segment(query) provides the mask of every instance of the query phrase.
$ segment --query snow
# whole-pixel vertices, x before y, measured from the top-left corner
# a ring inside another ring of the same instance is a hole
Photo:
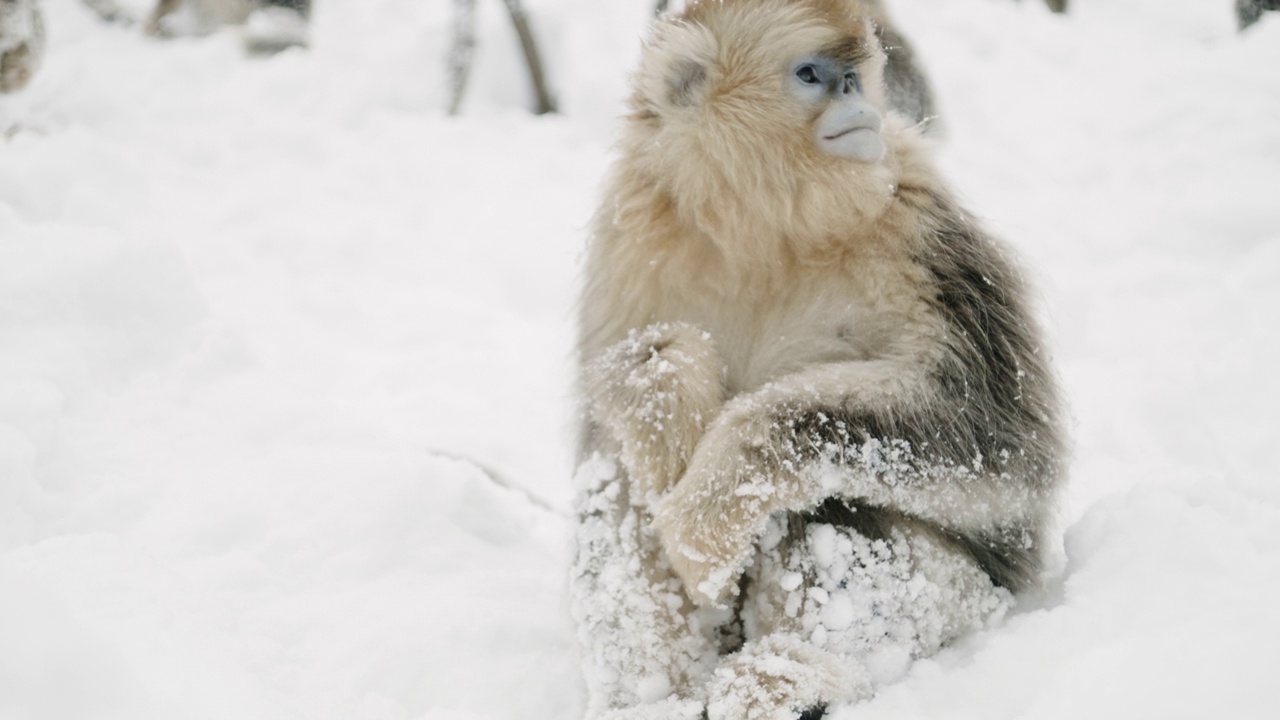
[[[578,716],[583,698],[564,599],[571,526],[573,305],[585,232],[650,3],[527,0],[563,114],[530,117],[526,78],[500,3],[481,3],[479,58],[461,118],[444,117],[449,4],[401,0],[318,0],[309,51],[250,61],[232,31],[160,44],[98,21],[78,1],[45,0],[49,41],[44,67],[25,91],[0,103],[0,364],[0,719],[180,718],[557,719]],[[1074,461],[1059,523],[1065,538],[1048,593],[1025,601],[1002,622],[923,662],[843,718],[1269,717],[1280,625],[1280,456],[1276,451],[1280,305],[1280,13],[1237,36],[1227,0],[1077,0],[1065,18],[1027,0],[898,0],[890,5],[932,76],[946,123],[940,162],[975,211],[1019,249],[1035,276],[1073,416]]]

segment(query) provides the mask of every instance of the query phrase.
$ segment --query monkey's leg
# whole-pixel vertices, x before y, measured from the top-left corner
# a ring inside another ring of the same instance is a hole
[[[709,718],[773,718],[778,710],[800,712],[869,698],[875,684],[890,681],[905,671],[911,659],[930,655],[959,634],[981,628],[986,621],[1008,609],[1012,595],[994,584],[971,559],[937,538],[927,527],[880,515],[872,510],[854,510],[831,498],[812,512],[772,516],[749,574],[743,616],[748,643],[744,651],[718,669],[710,687]]]
[[[676,720],[697,720],[703,710],[702,689],[719,653],[715,629],[728,618],[728,613],[694,609],[648,528],[649,518],[643,507],[634,506],[628,496],[626,478],[615,462],[596,456],[585,461],[578,473],[579,498],[575,556],[571,573],[571,608],[577,627],[588,690],[588,718]]]

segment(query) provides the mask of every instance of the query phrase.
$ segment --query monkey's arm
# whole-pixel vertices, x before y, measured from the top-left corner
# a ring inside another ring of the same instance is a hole
[[[970,409],[970,396],[951,397],[928,370],[886,360],[818,365],[785,377],[750,394],[734,399],[708,428],[683,477],[660,504],[653,523],[672,562],[697,603],[722,604],[736,589],[735,581],[752,556],[755,543],[771,514],[810,510],[831,496],[912,516],[957,535],[986,538],[1037,525],[1052,490],[1042,476],[1048,473],[1013,434],[999,432],[1001,424]]]
[[[577,543],[571,579],[571,607],[577,620],[587,673],[589,718],[606,709],[651,704],[668,694],[654,718],[698,717],[703,704],[685,699],[702,687],[719,648],[713,627],[723,620],[695,610],[650,528],[651,508],[664,490],[680,476],[704,428],[723,403],[721,360],[707,333],[682,323],[666,323],[647,326],[596,353],[587,350],[582,379],[589,418],[581,450],[585,454],[576,479],[579,485]]]
[[[723,404],[723,365],[708,333],[685,323],[659,323],[633,332],[595,357],[584,369],[584,387],[592,419],[607,430],[620,447],[619,456],[631,479],[633,502],[649,505],[684,473],[687,462],[705,428]]]

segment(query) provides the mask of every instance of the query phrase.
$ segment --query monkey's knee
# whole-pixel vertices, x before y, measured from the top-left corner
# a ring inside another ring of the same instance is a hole
[[[904,673],[912,659],[932,654],[957,636],[978,629],[1011,605],[1011,594],[995,585],[971,558],[910,521],[879,514],[873,509],[849,509],[833,515],[825,503],[826,513],[792,514],[772,520],[751,573],[751,596],[747,602],[748,636],[787,632],[828,651],[862,660],[876,683],[889,682]]]
[[[584,384],[593,419],[608,430],[621,449],[621,459],[631,474],[637,496],[662,493],[678,479],[705,428],[723,405],[723,363],[709,335],[686,323],[660,323],[631,333],[628,337],[608,348],[584,368]]]

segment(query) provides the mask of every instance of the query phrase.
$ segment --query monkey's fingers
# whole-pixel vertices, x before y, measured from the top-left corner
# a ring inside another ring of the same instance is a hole
[[[756,541],[763,532],[769,516],[767,498],[754,494],[756,486],[735,482],[736,475],[732,470],[721,467],[710,473],[700,472],[696,465],[667,495],[659,505],[652,524],[675,571],[681,579],[690,598],[699,606],[724,607],[738,594],[738,578],[753,558]],[[745,491],[739,495],[731,488],[736,485]]]

